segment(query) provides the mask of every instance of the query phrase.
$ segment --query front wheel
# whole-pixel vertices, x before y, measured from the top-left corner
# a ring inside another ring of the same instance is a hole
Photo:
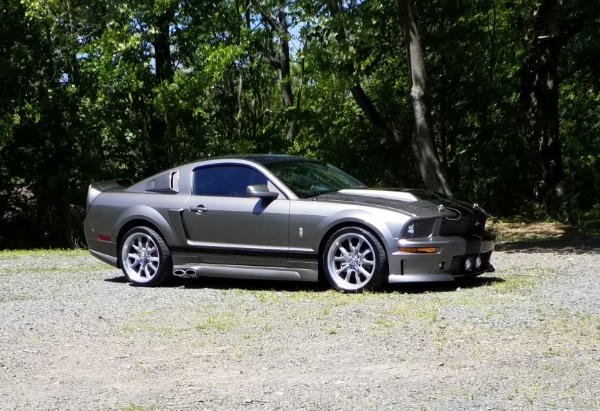
[[[361,292],[365,290],[375,290],[380,288],[386,283],[388,275],[387,256],[382,244],[371,232],[359,227],[347,227],[339,230],[333,234],[325,246],[323,256],[323,265],[327,279],[335,289],[345,292]]]
[[[155,231],[148,227],[140,226],[131,229],[125,235],[121,244],[121,266],[124,273],[132,285],[151,287],[160,285],[171,277],[172,265],[172,261],[168,247],[160,235]]]

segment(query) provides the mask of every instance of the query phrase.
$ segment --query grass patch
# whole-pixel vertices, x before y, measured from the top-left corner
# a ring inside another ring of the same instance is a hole
[[[292,301],[327,301],[332,306],[342,306],[352,304],[365,302],[372,298],[381,299],[383,294],[381,293],[374,293],[367,291],[360,293],[342,293],[333,289],[329,289],[324,291],[316,290],[302,290],[287,292],[284,294],[287,300]]]
[[[272,290],[266,291],[267,290],[256,291],[255,296],[258,301],[263,304],[272,303],[278,303],[280,300],[279,296]]]
[[[404,303],[398,304],[387,310],[386,314],[408,321],[415,319],[422,320],[434,323],[438,321],[438,313],[437,302],[430,304],[424,304],[426,301],[419,301],[412,304]]]
[[[516,290],[520,290],[525,289],[532,288],[537,284],[536,278],[530,276],[524,275],[516,275],[507,277],[501,282],[496,282],[491,284],[491,287],[495,290],[501,293],[507,293],[512,292]]]
[[[138,313],[138,316],[143,317],[141,318],[148,317],[153,317],[158,316],[161,312],[158,310],[153,310],[151,311],[146,311]]]
[[[137,316],[143,319],[145,319],[138,323],[130,323],[123,326],[122,331],[127,334],[134,334],[140,332],[145,332],[156,333],[166,335],[174,334],[177,331],[185,331],[185,329],[177,330],[170,325],[164,325],[160,324],[160,319],[157,317],[160,315],[160,311],[156,310],[146,311],[138,313]],[[148,321],[153,321],[153,324],[149,323]]]
[[[322,319],[331,315],[331,307],[327,306],[326,307],[318,308],[320,309],[311,310],[310,313],[314,318],[318,319]]]
[[[154,407],[148,408],[143,405],[135,403],[131,403],[126,406],[122,408],[122,411],[143,411],[156,410],[158,409]]]
[[[205,321],[195,326],[196,330],[202,331],[206,333],[213,332],[229,332],[233,330],[237,324],[236,318],[233,314],[225,313],[216,313],[207,318]]]
[[[143,323],[141,324],[127,324],[122,327],[122,331],[126,334],[135,334],[139,332],[147,332],[156,333],[164,335],[170,335],[176,333],[172,326],[160,326]]]
[[[531,289],[537,285],[544,277],[555,275],[556,271],[549,268],[532,267],[530,268],[524,268],[518,269],[517,273],[501,277],[503,281],[497,281],[490,284],[491,288],[500,293],[508,293],[521,290]]]
[[[33,250],[4,250],[0,251],[0,259],[5,259],[18,257],[31,256],[41,256],[50,255],[64,257],[70,257],[90,255],[87,250],[77,249],[35,249]]]
[[[18,268],[6,267],[0,269],[0,276],[8,276],[21,274],[48,273],[82,273],[115,269],[107,264],[95,264],[90,266],[70,267],[22,267]]]
[[[0,296],[0,303],[4,303],[20,301],[27,301],[32,299],[31,297],[23,295],[15,294],[9,294],[11,295]]]

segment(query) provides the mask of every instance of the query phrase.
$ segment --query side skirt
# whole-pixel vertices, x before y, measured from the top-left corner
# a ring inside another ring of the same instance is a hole
[[[100,260],[114,267],[119,268],[117,257],[115,257],[93,250],[89,249],[90,253],[95,257]]]
[[[184,264],[173,266],[173,274],[178,277],[185,278],[215,277],[222,278],[251,279],[268,280],[301,281],[314,282],[318,281],[318,270],[302,268],[271,267],[263,266],[223,265],[220,264]]]

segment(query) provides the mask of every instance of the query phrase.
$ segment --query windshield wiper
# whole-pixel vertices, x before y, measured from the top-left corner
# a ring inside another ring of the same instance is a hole
[[[337,189],[326,189],[328,190],[323,190],[315,192],[316,193],[311,193],[311,197],[315,197],[330,193],[340,191]]]

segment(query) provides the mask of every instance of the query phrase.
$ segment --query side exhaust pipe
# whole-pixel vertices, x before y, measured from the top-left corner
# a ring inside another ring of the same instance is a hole
[[[180,278],[196,278],[198,277],[197,272],[195,269],[176,269],[173,271],[173,275]]]

